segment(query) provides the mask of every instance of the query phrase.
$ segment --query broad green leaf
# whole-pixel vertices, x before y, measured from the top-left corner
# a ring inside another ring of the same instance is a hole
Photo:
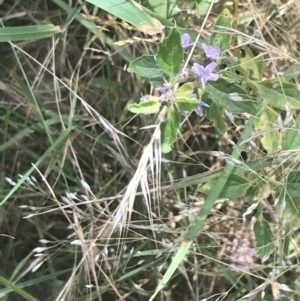
[[[224,135],[226,133],[227,129],[227,125],[224,119],[224,112],[223,108],[219,105],[212,101],[209,103],[210,107],[206,109],[207,111],[207,117],[211,122],[212,120],[213,124],[219,133],[220,135]]]
[[[244,197],[244,201],[247,203],[252,202],[254,198],[256,193],[257,193],[258,187],[254,185],[250,187],[249,188],[246,192]]]
[[[131,24],[137,28],[141,31],[151,35],[154,35],[163,31],[164,27],[158,20],[154,18],[147,14],[142,6],[136,2],[132,0],[128,1],[129,0],[104,0],[106,1],[100,0],[87,0],[87,1],[104,10],[127,22]]]
[[[283,131],[282,136],[282,150],[289,150],[296,149],[300,149],[300,118],[298,118],[298,119],[292,122],[288,127],[288,128]]]
[[[300,170],[297,169],[292,171],[288,171],[287,175],[283,175],[283,180],[281,185],[276,182],[271,183],[271,187],[275,192],[274,198],[279,200],[277,206],[279,207],[283,217],[287,218],[288,222],[291,222],[296,216],[300,228],[300,222],[299,218],[297,214],[300,210]],[[293,225],[290,226],[293,227]]]
[[[159,110],[161,105],[159,101],[159,98],[155,99],[155,97],[152,97],[152,98],[146,101],[141,101],[143,102],[137,103],[129,104],[127,108],[130,112],[137,114],[150,114],[157,113]]]
[[[220,197],[225,198],[227,198],[233,200],[237,198],[242,196],[243,194],[252,184],[250,181],[240,176],[233,174],[228,178],[226,185],[220,194]],[[217,179],[215,179],[206,183],[200,187],[198,191],[207,194],[213,189],[216,187]]]
[[[172,15],[172,11],[174,7],[176,4],[176,0],[160,1],[162,0],[148,0],[149,5],[153,10],[156,14],[163,18],[167,18],[171,16]]]
[[[271,228],[268,222],[264,218],[260,217],[256,222],[254,226],[254,231],[256,239],[256,247],[258,251],[258,253],[261,259],[265,257],[266,255],[270,254],[271,250],[273,249],[272,232]]]
[[[240,65],[244,70],[249,71],[249,74],[254,78],[258,80],[262,80],[262,75],[264,68],[264,59],[262,56],[258,57],[254,57],[254,56],[250,47],[246,47],[246,56],[240,59],[241,65]]]
[[[46,24],[48,25],[40,25],[22,26],[10,27],[0,28],[0,42],[5,42],[36,40],[45,38],[50,37],[56,34],[61,32],[61,30],[59,26],[55,26],[51,24]]]
[[[159,44],[158,49],[157,57],[156,57],[158,65],[163,69],[171,76],[176,76],[179,71],[180,71],[183,61],[184,50],[181,44],[181,33],[177,28],[173,27],[171,30],[169,35]]]
[[[240,101],[236,101],[232,95],[236,96],[236,94],[240,97],[244,98],[248,98],[247,92],[234,83],[231,83],[223,78],[219,78],[219,80],[215,82],[211,82],[206,85],[206,92],[203,96],[203,101],[206,102],[206,98],[209,98],[218,105],[222,107],[226,110],[230,112],[237,113],[243,113],[245,112],[251,114],[255,114],[257,110],[255,103],[251,100]]]
[[[300,171],[298,170],[294,170],[289,173],[287,178],[286,189],[287,193],[291,198],[295,198],[299,199],[300,197]]]
[[[277,121],[278,117],[278,113],[272,109],[268,106],[263,106],[259,112],[256,114],[257,118],[255,121],[255,130],[259,130],[263,131],[263,134],[261,139],[260,139],[263,146],[269,154],[272,154],[277,151],[280,141],[280,134],[279,130],[274,128],[274,123]]]
[[[210,37],[210,45],[217,46],[220,48],[221,52],[227,50],[229,43],[230,45],[231,39],[231,34],[227,34],[222,32],[222,31],[226,32],[226,28],[232,28],[233,18],[229,10],[227,8],[222,11],[213,27],[213,32]]]
[[[167,74],[160,68],[155,60],[153,55],[142,55],[142,56],[136,59],[131,62],[128,68],[128,72],[133,72],[142,77],[151,78],[158,78],[167,77]]]
[[[187,82],[177,89],[176,94],[176,96],[180,98],[183,97],[191,98],[193,93],[193,83],[191,82]]]
[[[266,101],[269,104],[275,107],[285,110],[287,104],[293,109],[300,109],[300,93],[297,88],[296,84],[285,82],[283,81],[279,83],[277,79],[272,79],[261,82],[252,81],[251,82],[257,89],[262,99]]]
[[[199,105],[199,101],[195,99],[182,97],[177,97],[176,100],[176,104],[177,108],[181,111],[185,111],[188,112],[192,111]]]
[[[292,80],[295,76],[295,75],[300,73],[300,63],[299,58],[297,58],[298,62],[297,63],[293,63],[284,73],[282,78],[286,81],[288,81]]]
[[[196,12],[196,14],[199,18],[199,16],[204,16],[206,15],[208,11],[210,6],[211,6],[211,0],[202,0],[199,2],[198,0],[196,4],[195,2],[195,8],[194,8]]]
[[[164,153],[168,153],[173,150],[172,149],[174,142],[176,141],[178,132],[180,128],[180,120],[178,112],[177,112],[173,106],[169,106],[171,107],[166,107],[167,117],[166,121],[161,124],[162,140],[162,152]]]

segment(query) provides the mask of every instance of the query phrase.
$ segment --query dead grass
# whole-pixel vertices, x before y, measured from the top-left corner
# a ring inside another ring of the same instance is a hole
[[[31,43],[16,43],[14,47],[25,71],[32,91],[38,99],[39,108],[31,102],[24,84],[24,77],[19,82],[15,76],[21,76],[20,70],[9,44],[0,44],[0,50],[7,60],[0,82],[2,115],[1,124],[2,193],[3,198],[11,188],[4,178],[17,183],[18,174],[23,175],[54,142],[65,129],[72,124],[73,128],[70,135],[36,170],[33,178],[29,178],[13,197],[1,207],[0,273],[16,284],[31,280],[24,289],[41,300],[148,300],[173,256],[193,218],[205,200],[195,186],[187,186],[179,190],[172,189],[173,184],[190,176],[206,172],[212,172],[223,166],[226,159],[221,154],[231,151],[230,141],[236,141],[243,126],[243,118],[238,119],[225,138],[221,139],[205,117],[200,119],[192,116],[185,122],[181,137],[176,144],[177,151],[165,158],[161,158],[159,127],[140,129],[152,125],[152,121],[143,117],[133,118],[126,110],[127,104],[155,90],[150,83],[124,71],[129,64],[101,38],[96,37],[79,22],[67,17],[67,13],[53,3],[29,1],[16,6],[5,20],[5,25],[42,24],[45,20],[64,26],[62,36]],[[274,202],[274,196],[270,190],[265,193],[265,213],[273,227],[279,250],[283,250],[283,238],[290,236],[293,246],[288,257],[270,267],[260,263],[250,252],[254,246],[252,229],[243,229],[242,217],[247,205],[242,199],[233,204],[220,199],[205,226],[206,235],[199,235],[191,253],[157,300],[200,300],[212,296],[210,300],[257,300],[264,290],[269,299],[280,300],[278,285],[269,282],[271,269],[280,271],[273,280],[288,285],[298,281],[299,236],[297,232],[284,233],[276,211],[270,213],[270,207]],[[241,1],[235,14],[238,18],[238,27],[232,31],[233,35],[239,34],[242,38],[228,53],[233,56],[238,48],[244,49],[247,45],[266,61],[264,78],[278,78],[299,58],[299,17],[300,5],[295,1]],[[161,37],[147,37],[130,26],[101,11],[94,16],[89,6],[84,5],[81,12],[84,19],[92,21],[106,34],[134,58],[146,53],[153,53]],[[198,32],[203,24],[201,38],[208,37],[217,15],[226,4],[221,0],[203,22],[192,16],[185,21],[184,15],[178,17],[178,22]],[[247,150],[246,158],[264,161],[269,157],[258,146]],[[16,293],[10,293],[7,300],[25,300]],[[280,152],[269,159],[286,158],[290,155]],[[42,111],[47,125],[41,125],[38,109]],[[2,3],[1,10],[8,11],[9,3]],[[284,271],[282,261],[291,262]],[[278,166],[275,174],[280,175],[283,167]],[[295,168],[299,161],[297,157],[290,168]],[[295,300],[300,297],[297,292],[290,295]],[[178,6],[185,8],[186,2]]]

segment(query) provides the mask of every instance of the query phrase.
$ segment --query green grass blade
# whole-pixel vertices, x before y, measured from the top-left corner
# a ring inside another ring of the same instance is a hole
[[[42,282],[52,280],[56,278],[56,277],[64,274],[69,273],[73,270],[71,269],[66,269],[68,270],[64,270],[54,273],[55,274],[50,274],[33,279],[23,282],[17,284],[13,284],[16,286],[20,289],[24,289],[22,288],[33,286]],[[0,296],[4,294],[8,294],[9,293],[14,292],[14,287],[10,286],[7,286],[7,287],[0,289]],[[1,283],[1,279],[0,281]]]
[[[61,30],[59,26],[55,26],[51,24],[46,24],[48,25],[42,25],[22,26],[10,27],[0,28],[0,42],[4,42],[23,41],[36,40],[45,38],[50,37],[56,34],[61,32]]]
[[[206,219],[218,198],[224,187],[229,177],[232,173],[235,167],[235,165],[227,164],[219,176],[216,184],[215,189],[211,190],[204,204],[187,233],[185,238],[186,240],[180,247],[165,274],[161,282],[154,293],[151,297],[149,301],[153,301],[158,293],[165,285],[170,279],[186,255],[192,243],[194,238],[198,235]],[[231,157],[234,159],[238,159],[243,149],[245,144],[241,144],[241,142],[250,137],[253,129],[254,122],[254,118],[252,116],[248,121],[244,130],[235,148],[232,153]]]
[[[229,177],[232,173],[235,167],[234,165],[230,164],[226,164],[226,165],[216,183],[216,188],[211,190],[205,202],[193,223],[186,236],[187,241],[193,240],[197,236],[203,225],[203,224],[210,212],[223,189]],[[245,145],[240,143],[250,137],[253,130],[254,120],[252,116],[248,121],[242,134],[232,153],[231,157],[237,160],[239,157]]]
[[[30,128],[26,128],[20,131],[6,142],[1,145],[0,146],[0,152],[1,152],[15,144],[17,145],[20,141],[30,134],[37,132],[41,129],[42,129],[43,124],[41,122],[37,124],[36,123],[36,127],[31,126]],[[61,122],[59,120],[55,120],[49,119],[50,120],[45,120],[45,125],[48,126],[56,124]],[[39,126],[40,128],[40,129],[38,128]],[[1,121],[1,117],[0,119]]]
[[[154,299],[158,293],[166,284],[170,279],[176,270],[187,253],[189,249],[192,244],[192,241],[188,241],[183,243],[177,252],[165,274],[162,280],[157,287],[155,291],[149,300],[150,301],[154,300]]]
[[[289,159],[283,158],[279,158],[273,159],[273,158],[262,161],[263,160],[254,160],[246,163],[240,166],[236,166],[234,169],[233,174],[238,175],[245,172],[250,171],[257,171],[262,170],[267,167],[269,167],[275,164],[281,164],[285,161],[288,162],[292,162],[295,160],[295,156],[291,156]],[[183,179],[172,185],[169,189],[172,190],[176,189],[180,189],[194,185],[198,185],[207,182],[220,176],[223,170],[223,168],[220,169],[203,173],[190,176]]]
[[[161,33],[164,27],[158,20],[152,17],[144,11],[143,7],[134,1],[114,0],[105,0],[107,1],[99,0],[87,0],[87,1],[104,10],[127,22],[131,24],[140,30],[149,34],[154,34]]]
[[[79,22],[87,29],[91,32],[96,35],[101,39],[103,39],[105,43],[123,57],[126,61],[130,62],[134,59],[133,58],[129,52],[125,48],[117,46],[111,38],[106,35],[100,30],[99,30],[93,22],[87,19],[82,17],[80,13],[75,9],[69,6],[65,1],[59,0],[52,0],[52,2],[56,3],[58,6],[67,12],[69,16],[71,16],[77,20]]]
[[[36,169],[34,168],[39,166],[47,157],[50,153],[56,149],[60,144],[62,142],[66,139],[73,128],[69,127],[70,128],[67,128],[51,146],[36,162],[34,167],[33,165],[23,176],[18,182],[10,191],[0,203],[0,207],[1,206],[14,194],[25,181],[35,170]]]
[[[23,290],[16,285],[14,284],[10,281],[0,275],[0,283],[4,284],[4,286],[9,287],[15,292],[22,296],[26,299],[30,301],[40,301],[34,297]]]

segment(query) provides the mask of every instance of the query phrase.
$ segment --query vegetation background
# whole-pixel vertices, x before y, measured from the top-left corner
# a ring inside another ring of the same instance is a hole
[[[205,200],[207,186],[200,192],[198,186],[217,176],[230,157],[232,146],[238,139],[244,124],[243,120],[229,127],[226,134],[221,137],[206,117],[193,114],[185,121],[173,152],[162,158],[158,180],[148,172],[148,187],[139,186],[129,222],[126,211],[120,218],[127,220],[123,230],[113,226],[111,221],[136,171],[141,158],[153,134],[152,128],[141,129],[154,124],[154,116],[135,116],[126,109],[127,105],[137,101],[145,94],[158,94],[153,83],[127,71],[130,62],[143,54],[155,54],[158,44],[166,34],[165,30],[150,34],[133,26],[114,14],[114,9],[120,1],[109,0],[111,11],[105,11],[90,3],[79,0],[26,0],[7,0],[0,3],[0,123],[1,198],[0,205],[0,299],[16,301],[89,300],[149,300],[174,258],[175,252],[182,243],[186,232]],[[187,256],[154,300],[172,300],[300,300],[299,239],[299,224],[298,212],[294,211],[291,219],[275,206],[276,200],[274,191],[266,184],[261,195],[264,218],[271,226],[274,245],[269,259],[262,262],[255,251],[256,244],[253,226],[257,218],[254,210],[248,211],[246,223],[243,218],[257,196],[253,192],[233,200],[221,198],[216,203]],[[168,29],[176,24],[197,36],[204,21],[201,38],[207,41],[217,17],[227,7],[235,18],[236,30],[233,36],[244,37],[244,42],[227,54],[232,57],[239,51],[246,64],[251,64],[246,44],[250,47],[255,57],[264,58],[263,79],[275,78],[289,80],[297,84],[299,67],[300,2],[292,0],[189,1],[171,0],[147,0],[138,2],[149,10]],[[277,151],[270,155],[256,141],[258,147],[246,150],[241,159],[246,162],[255,160],[267,164],[265,169],[252,172],[265,182],[274,181],[284,190],[286,182],[280,175],[287,171],[297,170],[299,163],[297,151]],[[283,112],[283,118],[298,119],[299,111]],[[146,188],[151,191],[151,200],[143,193]],[[159,179],[161,197],[156,185]]]

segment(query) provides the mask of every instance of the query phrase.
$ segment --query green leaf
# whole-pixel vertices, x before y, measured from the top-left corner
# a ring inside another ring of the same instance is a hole
[[[264,99],[268,104],[281,109],[285,110],[287,104],[293,109],[300,109],[300,105],[299,92],[295,84],[282,81],[279,83],[277,79],[271,79],[261,82],[250,81],[252,82],[250,83],[256,87],[262,99]]]
[[[247,92],[234,83],[226,80],[220,77],[219,80],[215,82],[211,82],[206,85],[206,92],[203,96],[203,100],[205,103],[207,97],[217,104],[222,107],[226,110],[230,112],[237,113],[243,113],[245,112],[251,114],[255,114],[257,111],[257,107],[253,100],[237,101],[232,99],[233,97],[229,94],[234,93],[243,98],[248,97]]]
[[[199,101],[195,99],[188,98],[182,97],[177,97],[176,100],[176,104],[177,108],[181,111],[185,111],[188,112],[192,111],[199,105]]]
[[[1,283],[6,287],[10,287],[14,292],[19,294],[20,295],[25,299],[31,301],[40,301],[22,289],[18,287],[19,286],[15,284],[8,280],[2,276],[0,274],[0,283]]]
[[[193,82],[188,82],[184,84],[178,88],[176,92],[176,96],[180,98],[180,97],[184,97],[191,98],[193,93]]]
[[[161,78],[169,76],[160,68],[155,60],[153,55],[142,55],[142,56],[132,61],[129,66],[127,70],[129,72],[133,72],[142,77],[151,78]]]
[[[291,172],[290,172],[287,178],[286,189],[287,193],[291,198],[295,198],[299,199],[300,197],[300,170],[295,170]]]
[[[286,81],[288,81],[292,80],[295,76],[295,74],[299,74],[300,70],[300,63],[299,58],[297,58],[298,62],[294,63],[285,71],[283,75],[283,79]]]
[[[170,32],[167,38],[166,38],[159,44],[157,56],[157,62],[159,66],[170,74],[171,76],[175,76],[180,71],[183,61],[184,50],[181,44],[181,33],[177,28],[173,27]]]
[[[27,287],[31,287],[35,286],[42,285],[41,282],[48,281],[54,281],[58,276],[69,273],[73,270],[69,269],[66,269],[68,270],[64,270],[51,274],[47,274],[44,276],[40,276],[36,278],[31,279],[27,281],[15,284],[19,289],[23,289]],[[11,292],[14,292],[14,285],[13,287],[10,285],[5,285],[5,287],[4,288],[0,288],[0,296],[7,294]],[[9,283],[13,283],[13,282],[12,278],[10,281],[8,280],[6,281],[9,281]],[[29,253],[30,254],[26,257],[30,257],[33,255]],[[1,279],[0,281],[1,283]]]
[[[293,123],[289,125],[288,128],[283,131],[282,144],[282,150],[289,150],[296,149],[300,149],[300,118],[298,118],[298,119],[292,122]]]
[[[246,47],[245,55],[246,56],[240,59],[241,65],[240,65],[244,70],[249,71],[249,74],[254,78],[258,80],[262,80],[262,75],[264,68],[264,59],[262,56],[258,57],[255,58],[252,51],[250,47]]]
[[[273,125],[277,120],[278,118],[278,113],[269,107],[270,106],[264,105],[261,109],[257,114],[257,118],[256,118],[254,126],[255,126],[255,130],[259,130],[263,131],[263,134],[261,139],[260,140],[263,146],[269,154],[272,154],[277,151],[279,145],[280,139],[280,134],[279,130],[275,129]]]
[[[229,10],[228,9],[224,9],[219,16],[214,26],[213,27],[213,31],[214,31],[210,37],[210,45],[217,46],[219,47],[221,52],[227,50],[229,43],[230,45],[231,39],[231,35],[229,34],[223,33],[220,31],[226,31],[226,28],[232,28],[233,18]]]
[[[0,28],[0,42],[19,41],[24,41],[41,39],[53,36],[54,35],[61,32],[61,30],[59,26],[55,26],[51,24],[46,24],[48,25],[39,25],[11,27]]]
[[[252,202],[258,189],[257,186],[251,186],[246,192],[244,199],[246,203]]]
[[[149,5],[152,9],[153,8],[154,13],[158,14],[159,16],[163,18],[167,18],[171,16],[172,15],[172,11],[174,7],[176,4],[176,0],[160,1],[162,0],[148,0]]]
[[[159,101],[159,100],[158,96],[156,101],[153,96],[152,99],[138,103],[129,104],[127,108],[130,112],[137,114],[147,114],[145,115],[157,113],[159,110],[161,105]]]
[[[266,255],[270,254],[271,250],[273,249],[272,232],[271,228],[269,224],[264,218],[260,217],[256,222],[254,226],[254,231],[256,239],[256,247],[257,247],[260,258],[263,259]]]
[[[179,115],[175,108],[171,106],[172,107],[167,107],[165,108],[167,113],[167,120],[163,123],[161,124],[162,140],[162,151],[163,153],[167,153],[171,152],[172,148],[173,145],[177,138],[177,135],[180,128],[180,120]]]
[[[224,112],[223,108],[219,105],[212,101],[209,102],[211,103],[207,103],[211,106],[205,110],[207,110],[207,117],[211,122],[212,120],[213,124],[217,130],[220,134],[220,135],[224,135],[226,133],[227,129],[227,125],[224,119]]]
[[[222,198],[227,198],[233,200],[243,195],[243,194],[252,184],[250,181],[240,176],[233,174],[228,178],[226,185],[220,194],[221,199]],[[215,187],[216,187],[217,179],[214,179],[210,181],[201,186],[198,190],[200,192],[207,194]]]
[[[132,0],[128,1],[120,0],[86,0],[89,2],[102,9],[131,24],[140,30],[150,35],[154,35],[163,31],[164,27],[158,20],[154,18],[147,14],[142,6],[136,2]]]
[[[200,3],[198,0],[197,3],[193,3],[195,4],[194,10],[195,9],[197,17],[202,16],[206,16],[207,13],[211,5],[211,0],[200,0]]]

